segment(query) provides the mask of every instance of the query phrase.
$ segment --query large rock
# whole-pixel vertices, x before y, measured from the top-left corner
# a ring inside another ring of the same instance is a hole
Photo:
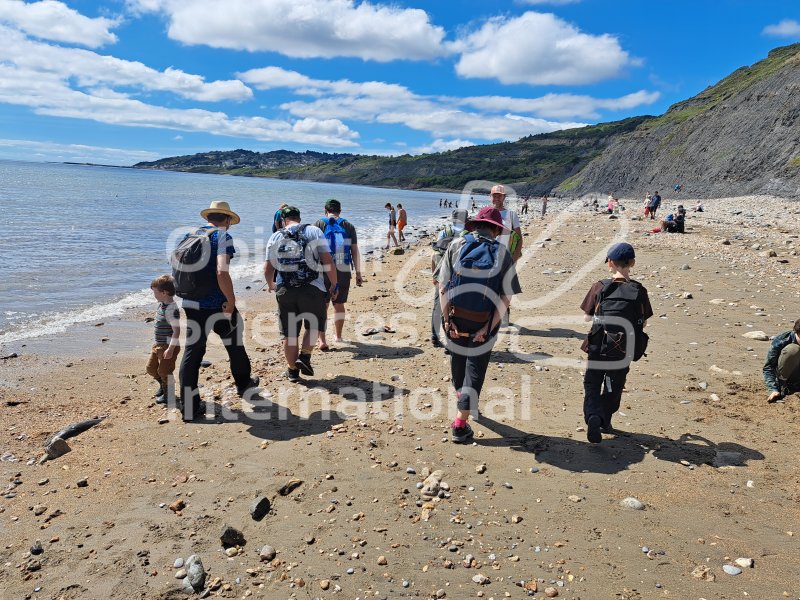
[[[261,520],[269,513],[271,506],[270,500],[264,496],[260,496],[254,500],[250,507],[250,513],[252,518],[257,521]]]
[[[186,562],[186,570],[187,574],[183,581],[183,586],[185,591],[190,594],[199,592],[204,588],[206,577],[206,573],[199,555],[191,555]]]
[[[765,332],[761,331],[750,331],[743,334],[742,333],[742,337],[759,341],[769,341],[769,336]]]
[[[59,437],[55,437],[49,442],[45,448],[45,460],[53,460],[71,451],[71,448],[66,441]]]
[[[243,546],[247,543],[244,534],[240,531],[229,525],[224,525],[220,537],[221,545],[226,548],[236,546]]]

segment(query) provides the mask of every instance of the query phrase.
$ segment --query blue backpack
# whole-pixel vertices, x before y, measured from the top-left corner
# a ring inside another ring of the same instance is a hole
[[[280,274],[282,284],[288,287],[300,287],[312,283],[319,275],[319,269],[308,246],[308,241],[305,235],[306,224],[302,224],[293,231],[288,228],[284,228],[280,230],[283,237],[277,248],[277,264],[276,268]]]
[[[450,302],[450,315],[458,320],[459,329],[472,333],[478,330],[491,319],[496,309],[496,304],[502,294],[502,256],[500,242],[470,233],[463,236],[465,242],[459,253],[457,263],[453,265],[451,280],[448,285],[448,295]]]
[[[324,234],[329,244],[331,256],[332,256],[336,265],[352,265],[352,258],[350,244],[348,240],[348,235],[342,224],[346,221],[340,217],[329,217],[324,230]]]

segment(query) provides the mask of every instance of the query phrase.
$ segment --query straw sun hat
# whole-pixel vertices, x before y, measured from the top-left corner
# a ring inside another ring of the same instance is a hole
[[[216,200],[211,202],[210,207],[201,211],[200,214],[202,218],[207,220],[209,214],[223,214],[231,217],[231,224],[234,225],[240,223],[240,218],[238,214],[231,210],[227,201]]]

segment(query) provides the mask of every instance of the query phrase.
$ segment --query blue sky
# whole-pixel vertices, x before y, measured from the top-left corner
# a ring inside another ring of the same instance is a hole
[[[694,95],[737,68],[761,60],[771,48],[800,41],[800,2],[781,0],[413,0],[360,2],[355,0],[90,0],[0,1],[0,158],[128,164],[173,155],[240,148],[261,151],[280,149],[377,154],[413,154],[516,139],[527,135],[643,114],[661,114],[673,103]]]

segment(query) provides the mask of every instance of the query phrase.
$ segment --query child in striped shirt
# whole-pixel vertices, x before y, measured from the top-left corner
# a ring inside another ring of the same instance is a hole
[[[174,281],[170,275],[162,275],[153,280],[150,286],[155,298],[159,302],[154,323],[155,339],[147,366],[147,372],[160,384],[155,396],[156,402],[163,404],[170,398],[174,400],[174,379],[173,374],[180,349],[180,311],[174,300],[175,290]]]

